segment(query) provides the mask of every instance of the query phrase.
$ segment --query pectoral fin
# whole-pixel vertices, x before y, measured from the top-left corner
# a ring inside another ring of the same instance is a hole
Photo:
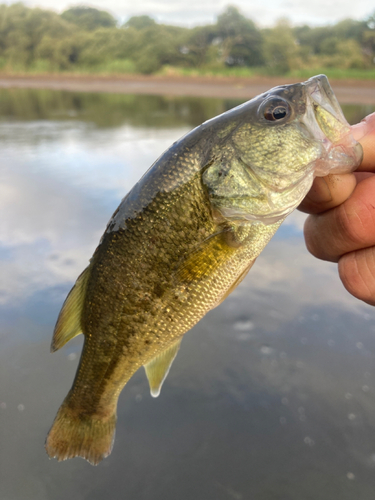
[[[180,264],[175,276],[180,282],[187,283],[204,279],[216,272],[219,267],[235,253],[238,245],[234,244],[231,240],[231,233],[226,233],[222,232],[214,235],[201,243],[201,245],[190,253]]]
[[[180,338],[170,346],[166,350],[159,354],[144,366],[149,383],[151,395],[156,398],[160,393],[161,388],[164,381],[168,374],[173,361],[175,358],[179,349],[180,345],[182,339]]]
[[[81,333],[82,333],[81,322],[81,316],[88,278],[90,274],[90,269],[88,266],[81,274],[67,297],[60,312],[55,328],[51,346],[51,351],[53,352],[59,349],[63,346],[70,340]]]

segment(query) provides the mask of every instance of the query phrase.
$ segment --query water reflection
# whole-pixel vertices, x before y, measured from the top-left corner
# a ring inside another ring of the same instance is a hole
[[[232,99],[202,99],[183,97],[172,97],[139,95],[74,93],[61,91],[22,89],[5,90],[0,88],[0,115],[3,119],[28,121],[41,120],[75,121],[91,123],[100,128],[111,128],[127,124],[137,127],[145,127],[163,128],[183,126],[193,127],[212,117],[225,111],[240,103],[240,101]]]
[[[74,377],[82,342],[78,337],[53,356],[48,354],[51,333],[61,303],[75,278],[87,263],[110,216],[124,194],[166,147],[195,125],[235,104],[224,100],[170,99],[159,97],[76,94],[19,90],[0,92],[0,141],[1,145],[0,196],[0,315],[0,497],[38,499],[125,499],[268,499],[373,500],[375,484],[375,377],[374,372],[375,330],[375,310],[351,298],[340,284],[335,266],[315,260],[306,253],[301,233],[304,215],[293,213],[258,260],[247,279],[224,304],[210,313],[187,335],[159,399],[150,398],[144,373],[137,373],[120,397],[116,444],[112,455],[96,469],[78,459],[59,464],[48,460],[42,445],[55,413]],[[371,109],[346,106],[346,113],[354,123]]]

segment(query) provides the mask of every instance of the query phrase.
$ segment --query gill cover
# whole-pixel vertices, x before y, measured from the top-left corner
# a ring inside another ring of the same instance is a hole
[[[326,175],[337,168],[342,172],[352,170],[361,162],[361,147],[354,140],[350,133],[350,128],[333,93],[325,76],[321,75],[303,83],[277,87],[245,104],[246,114],[226,138],[224,143],[216,148],[213,162],[203,171],[202,179],[210,200],[214,217],[218,220],[228,220],[235,223],[258,222],[269,224],[281,221],[299,205],[311,186],[314,176]]]

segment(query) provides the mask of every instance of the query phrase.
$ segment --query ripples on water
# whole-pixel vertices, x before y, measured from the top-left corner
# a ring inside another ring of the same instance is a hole
[[[190,128],[238,103],[233,101],[196,99],[15,90],[0,92],[0,215],[0,499],[116,499],[159,500],[223,499],[292,500],[373,500],[375,485],[375,310],[350,297],[339,281],[335,265],[318,261],[306,253],[301,232],[305,216],[296,212],[284,224],[239,288],[218,308],[211,312],[187,335],[158,400],[150,396],[143,371],[138,371],[120,397],[117,436],[113,454],[96,469],[79,458],[63,463],[48,460],[43,448],[45,436],[74,376],[83,340],[78,337],[53,356],[48,352],[54,323],[64,298],[94,250],[108,220],[123,196],[159,155]],[[374,108],[351,106],[343,108],[351,123],[357,121]]]

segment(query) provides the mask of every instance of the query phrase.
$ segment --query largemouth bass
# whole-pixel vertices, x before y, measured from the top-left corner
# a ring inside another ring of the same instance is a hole
[[[326,77],[321,75],[302,83],[277,87],[199,126],[171,146],[154,164],[122,201],[109,223],[89,265],[79,277],[63,305],[55,329],[52,345],[53,352],[82,332],[85,338],[81,359],[73,385],[58,412],[46,442],[47,454],[60,460],[81,456],[94,465],[110,454],[114,440],[117,401],[121,390],[138,368],[145,367],[152,395],[157,396],[179,348],[182,336],[210,310],[222,302],[242,280],[284,219],[299,205],[311,186],[314,176],[322,176],[332,172],[350,172],[358,166],[362,158],[362,147],[355,141]]]

